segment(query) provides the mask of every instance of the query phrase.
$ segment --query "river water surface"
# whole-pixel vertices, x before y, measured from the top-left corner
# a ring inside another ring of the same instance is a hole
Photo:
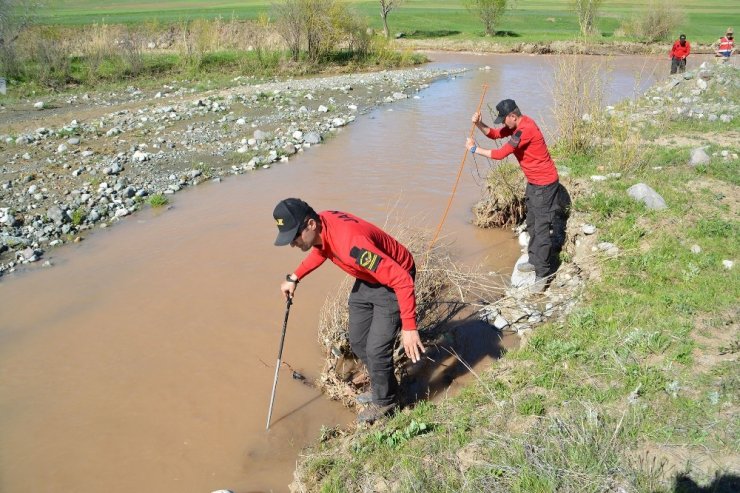
[[[0,492],[68,492],[83,493],[149,491],[199,493],[226,488],[238,492],[287,490],[300,449],[318,436],[322,426],[347,425],[355,418],[350,412],[282,372],[270,432],[264,429],[285,306],[278,289],[285,274],[292,271],[303,257],[298,250],[272,246],[276,230],[270,213],[279,199],[298,195],[318,209],[347,210],[382,225],[390,215],[433,229],[439,220],[451,190],[483,83],[489,84],[486,104],[511,97],[544,128],[550,126],[550,80],[556,58],[537,56],[430,54],[435,66],[472,68],[459,77],[437,81],[415,98],[385,106],[363,116],[325,143],[281,165],[177,194],[169,211],[143,211],[106,231],[89,235],[86,241],[50,252],[55,267],[12,274],[0,281]],[[469,265],[508,274],[519,254],[517,242],[508,231],[481,231],[470,225],[470,208],[479,197],[486,161],[469,159],[443,233],[453,244],[456,258]],[[290,316],[283,359],[310,378],[319,375],[323,356],[315,339],[319,308],[345,274],[328,263],[300,284]],[[653,82],[654,58],[623,57],[610,60],[610,102],[635,95]],[[476,364],[484,365],[497,354],[492,331],[479,346],[492,349]],[[604,63],[594,56],[589,63]]]

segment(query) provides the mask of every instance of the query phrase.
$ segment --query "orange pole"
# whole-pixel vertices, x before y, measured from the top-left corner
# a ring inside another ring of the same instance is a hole
[[[454,186],[443,215],[432,240],[428,248],[426,256],[430,251],[437,239],[445,221],[458,186],[462,172],[463,171],[467,156],[469,153],[466,148],[459,168]],[[480,100],[477,108],[477,112],[480,112],[483,101],[488,88],[488,84],[484,84]],[[472,122],[469,137],[472,138],[475,130],[475,123]]]

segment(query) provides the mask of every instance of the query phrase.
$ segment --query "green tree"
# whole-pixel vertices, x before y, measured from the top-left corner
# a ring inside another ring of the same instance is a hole
[[[478,16],[484,25],[486,37],[495,35],[495,27],[504,13],[507,6],[507,0],[464,0],[464,4],[468,11]]]

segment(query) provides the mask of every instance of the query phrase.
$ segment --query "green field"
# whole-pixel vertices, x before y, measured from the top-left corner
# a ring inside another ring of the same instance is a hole
[[[110,0],[104,3],[92,0],[49,0],[46,8],[40,14],[42,22],[52,24],[88,24],[98,22],[117,23],[169,22],[197,18],[214,18],[220,16],[226,18],[256,19],[259,15],[270,11],[270,0],[227,1],[223,0],[164,0],[157,2],[138,0]],[[468,13],[459,0],[450,2],[441,0],[408,0],[397,10],[390,13],[389,21],[392,32],[416,33],[421,37],[436,37],[442,35],[453,38],[469,39],[482,35],[482,25]],[[575,16],[570,10],[570,0],[519,0],[514,2],[497,29],[502,33],[501,40],[519,41],[572,39],[579,33]],[[710,2],[706,0],[687,0],[680,3],[685,15],[685,22],[680,29],[688,34],[690,41],[711,42],[717,39],[732,20],[740,17],[740,4]],[[606,40],[611,38],[623,19],[636,15],[645,8],[646,1],[612,0],[606,2],[600,11],[597,26]],[[382,28],[377,1],[350,1],[360,11],[367,15],[371,27],[378,29]]]

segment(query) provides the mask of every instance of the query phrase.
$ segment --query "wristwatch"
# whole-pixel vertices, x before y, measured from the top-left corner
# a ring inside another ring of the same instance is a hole
[[[298,284],[299,281],[297,280],[292,279],[292,275],[294,275],[290,273],[286,275],[286,280],[293,283]]]
[[[471,154],[475,154],[475,153],[477,149],[477,145],[473,145],[470,149]]]

